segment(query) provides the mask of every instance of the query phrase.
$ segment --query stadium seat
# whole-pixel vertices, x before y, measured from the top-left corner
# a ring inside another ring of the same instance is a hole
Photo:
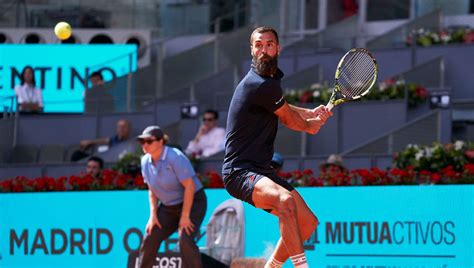
[[[75,151],[79,150],[80,147],[79,144],[72,144],[74,145],[69,145],[66,150],[64,158],[65,163],[66,162],[70,162],[72,156]],[[91,146],[91,148],[87,149],[86,153],[91,154],[92,154],[93,151],[95,151],[95,146]]]
[[[11,163],[35,163],[37,159],[38,153],[38,147],[34,145],[18,145],[13,148],[13,149],[11,157]]]
[[[64,145],[60,144],[49,144],[47,145],[42,145],[40,149],[39,154],[38,162],[41,163],[58,163],[63,162],[64,158],[64,152],[65,150]]]
[[[9,151],[11,148],[12,147],[8,145],[4,145],[0,144],[0,164],[2,163],[6,163],[8,159],[8,155]]]
[[[180,134],[181,132],[181,127],[180,122],[178,122],[164,127],[163,130],[170,138],[170,143],[175,144],[181,144]]]

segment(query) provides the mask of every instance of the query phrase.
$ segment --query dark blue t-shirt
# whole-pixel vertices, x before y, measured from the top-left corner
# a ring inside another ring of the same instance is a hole
[[[122,142],[123,141],[125,140],[119,138],[118,135],[116,135],[109,138],[109,146],[111,147],[116,145]]]
[[[248,169],[258,173],[265,173],[273,171],[270,165],[274,149],[274,141],[276,136],[278,125],[278,117],[273,113],[285,103],[280,83],[283,74],[279,69],[277,74],[274,78],[258,75],[252,67],[249,72],[237,86],[232,99],[228,113],[226,133],[225,156],[223,166],[223,176],[229,175],[233,169]]]

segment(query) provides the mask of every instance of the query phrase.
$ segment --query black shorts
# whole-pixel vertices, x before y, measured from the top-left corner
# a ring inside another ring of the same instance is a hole
[[[275,173],[262,174],[258,173],[245,169],[235,170],[228,175],[224,177],[224,184],[227,191],[234,197],[255,206],[252,199],[252,194],[256,183],[263,177],[267,177],[277,184],[281,186],[291,192],[294,188],[285,180],[281,178]]]

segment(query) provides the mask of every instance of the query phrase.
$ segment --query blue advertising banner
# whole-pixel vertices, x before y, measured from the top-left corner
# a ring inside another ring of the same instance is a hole
[[[299,188],[298,190],[320,220],[319,229],[304,243],[310,267],[474,267],[474,186],[375,186],[371,187],[343,187]],[[148,218],[149,209],[146,191],[114,191],[102,192],[0,194],[0,267],[125,267],[129,253],[137,249]],[[245,204],[245,256],[268,258],[279,237],[278,221],[274,216]],[[208,210],[203,225],[207,224],[210,216],[215,207],[230,197],[225,190],[207,190],[208,200]],[[200,245],[205,245],[205,239],[200,239]],[[288,261],[285,267],[292,267]]]
[[[317,230],[305,244],[306,252],[310,267],[352,268],[359,267],[474,267],[474,186],[375,186],[373,187],[342,187],[302,188],[298,190],[319,219],[320,224]],[[251,233],[262,217],[258,216],[253,220],[246,218],[247,235],[265,241],[266,245],[274,245],[276,239],[268,233],[278,233],[278,228],[273,228],[278,222],[274,219],[267,219],[275,223],[265,225],[264,232],[260,234],[263,228]],[[255,255],[250,252],[262,252],[252,243],[247,243],[246,254]]]
[[[30,66],[34,69],[36,84],[42,90],[45,112],[84,112],[83,93],[87,79],[86,74],[90,74],[95,71],[101,71],[106,82],[136,70],[137,66],[137,50],[135,45],[82,45],[46,44],[44,45],[0,45],[0,107],[11,107],[11,101],[5,97],[15,96],[14,87],[20,84],[20,77],[24,66]]]

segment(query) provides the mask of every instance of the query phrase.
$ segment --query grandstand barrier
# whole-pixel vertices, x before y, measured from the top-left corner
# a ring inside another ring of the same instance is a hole
[[[4,163],[0,163],[0,181],[5,179],[14,178],[18,176],[24,176],[28,178],[36,178],[44,176],[52,177],[56,177],[78,175],[85,171],[85,162],[88,158],[73,163],[69,162],[70,156],[62,163],[35,163],[25,164],[17,163],[13,164],[8,162],[9,158],[4,159]],[[377,167],[384,170],[388,168],[392,167],[392,154],[367,154],[365,155],[359,154],[357,155],[348,155],[344,156],[344,164],[349,170],[363,168]],[[319,168],[321,164],[325,163],[328,157],[327,155],[311,155],[304,157],[299,157],[291,156],[285,157],[283,171],[287,172],[310,169],[318,177],[320,172]],[[223,151],[216,156],[205,159],[199,161],[196,167],[196,172],[203,174],[207,172],[214,172],[221,173],[223,160]],[[117,155],[123,153],[123,151],[131,152],[134,147],[132,143],[124,143],[123,146],[117,146],[117,148],[113,148],[106,152],[98,155],[106,161],[106,167],[112,167],[116,161]]]
[[[21,115],[18,119],[18,129],[17,144],[34,144],[38,145],[51,143],[74,144],[83,139],[88,139],[98,137],[106,137],[114,135],[116,123],[121,117],[132,122],[133,133],[140,133],[142,129],[151,124],[156,124],[165,127],[178,122],[182,125],[177,131],[178,137],[174,135],[170,138],[176,138],[182,147],[186,146],[188,141],[193,138],[198,128],[193,120],[180,120],[180,105],[176,103],[160,103],[155,106],[156,111],[152,113],[148,112],[122,113],[107,114],[69,115],[60,114],[56,115]],[[308,141],[305,154],[310,155],[318,154],[324,155],[349,149],[359,143],[378,136],[404,123],[406,119],[406,105],[404,101],[395,100],[386,102],[370,101],[344,105],[334,110],[335,114],[320,133],[314,136],[308,135]],[[283,140],[277,138],[276,149],[287,155],[300,155],[300,145],[295,148],[286,146],[285,138],[295,139],[299,142],[301,134],[282,128],[279,134]],[[225,127],[226,115],[225,111],[221,113],[219,125]],[[30,129],[41,129],[41,134],[31,133]],[[58,125],[62,126],[63,132],[56,131]],[[376,130],[371,127],[377,125]],[[364,120],[370,117],[370,121]],[[285,152],[287,148],[289,153]]]
[[[319,227],[304,244],[310,267],[380,266],[469,267],[474,265],[472,254],[474,231],[474,204],[472,200],[474,185],[457,186],[381,186],[359,187],[317,187],[297,188],[319,219]],[[149,214],[147,191],[105,191],[93,192],[0,194],[1,211],[0,218],[0,237],[1,267],[124,267],[127,263],[128,253],[138,248]],[[244,204],[245,228],[245,258],[268,258],[279,237],[278,221],[273,215]],[[214,207],[231,197],[224,189],[207,189],[208,201],[208,211],[203,223],[204,230]],[[200,239],[199,246],[204,245],[206,239]]]
[[[344,152],[343,155],[356,154],[391,154],[403,150],[406,146],[410,144],[429,145],[435,141],[443,143],[448,143],[451,139],[451,125],[452,121],[451,110],[436,109],[438,110],[433,110],[413,120],[402,126],[392,130],[377,137],[370,139]]]
[[[91,102],[107,93],[113,97],[115,108],[106,109],[102,107],[99,113],[129,111],[127,112],[139,111],[155,97],[159,97],[159,101],[198,101],[203,107],[227,108],[237,81],[248,72],[251,61],[250,54],[244,54],[239,62],[231,67],[227,65],[216,72],[210,70],[207,65],[199,67],[206,69],[208,74],[194,78],[179,77],[179,85],[162,85],[166,90],[159,89],[157,74],[158,64],[152,64],[131,75],[116,79],[115,83],[107,84],[102,92],[91,90]],[[434,87],[449,87],[453,89],[453,98],[474,97],[473,92],[468,85],[473,84],[471,77],[465,75],[465,70],[469,70],[470,64],[474,60],[472,51],[474,47],[470,45],[449,45],[418,48],[416,56],[416,62],[421,63],[413,69],[411,48],[396,48],[373,51],[379,65],[379,82],[400,75],[408,81],[427,81],[425,86]],[[327,82],[332,83],[337,63],[344,52],[298,53],[287,53],[284,48],[279,60],[279,66],[285,73],[285,79],[289,82],[281,81],[284,86],[286,82],[289,87],[296,86],[301,80],[305,83]],[[132,96],[132,105],[129,110],[125,98],[119,101],[120,96],[124,96],[129,85]],[[87,113],[97,113],[93,102],[91,107],[86,107]],[[184,71],[177,72],[175,68],[170,67],[174,73],[173,80]],[[179,61],[194,62],[200,61],[184,57]],[[162,74],[167,79],[172,79],[166,75],[168,71]],[[196,53],[196,57],[206,54]],[[435,72],[441,75],[431,75]],[[209,99],[209,94],[215,95]]]
[[[99,137],[108,137],[114,135],[116,123],[119,119],[125,119],[131,122],[134,135],[138,134],[147,126],[153,124],[164,126],[174,123],[180,120],[180,104],[168,103],[170,104],[161,104],[156,107],[152,113],[148,112],[125,113],[103,114],[99,115],[63,114],[35,115],[20,115],[18,119],[18,144],[47,144],[51,143],[74,144],[79,142],[83,139],[89,139]],[[31,133],[31,129],[41,129],[41,133]],[[61,126],[62,131],[58,132],[58,126]]]
[[[392,167],[392,160],[393,156],[390,154],[368,154],[364,155],[361,154],[357,155],[350,155],[344,156],[344,166],[350,170],[362,168],[366,168],[377,167],[384,170],[388,168]],[[315,176],[319,176],[320,172],[319,165],[326,163],[328,156],[326,155],[307,155],[309,156],[302,157],[288,156],[284,158],[284,163],[282,171],[287,172],[298,170],[311,170]],[[202,174],[209,172],[216,171],[219,175],[222,169],[223,157],[214,157],[214,156],[207,159],[201,160],[196,167],[196,171]]]
[[[439,30],[442,25],[442,14],[440,10],[436,10],[429,13],[409,21],[387,32],[368,41],[366,45],[369,49],[373,50],[378,49],[384,49],[396,47],[401,47],[405,46],[406,39],[407,35],[411,34],[419,29]]]
[[[453,88],[453,99],[464,98],[474,98],[474,92],[470,87],[474,82],[474,78],[465,74],[474,61],[474,46],[470,44],[451,44],[441,46],[421,47],[417,48],[415,62],[420,64],[418,69],[408,73],[407,70],[413,67],[412,62],[412,53],[411,48],[407,47],[377,50],[372,51],[376,59],[379,66],[379,82],[404,72],[405,75],[410,75],[407,80],[414,81],[418,79],[429,81],[431,85],[438,85]],[[322,71],[322,77],[319,73],[314,73],[314,79],[316,83],[318,78],[327,81],[331,85],[334,79],[334,73],[338,62],[344,51],[337,52],[315,53],[302,53],[298,54],[286,53],[284,49],[279,59],[279,67],[284,71],[286,76],[317,64],[321,65]],[[440,73],[440,67],[444,68],[444,77],[429,77],[425,76],[426,71]],[[242,75],[246,73],[251,63],[250,55],[241,65]],[[434,64],[439,57],[443,57],[443,64]],[[431,66],[422,66],[428,62]],[[419,74],[421,70],[424,74]]]

